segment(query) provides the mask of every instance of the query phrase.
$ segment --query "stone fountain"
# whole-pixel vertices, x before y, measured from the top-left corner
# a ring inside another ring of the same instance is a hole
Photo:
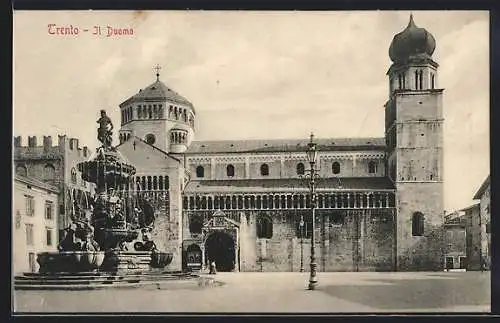
[[[90,211],[84,212],[75,204],[71,215],[72,223],[65,231],[65,235],[60,243],[58,252],[46,252],[38,254],[37,260],[40,266],[40,273],[77,273],[99,271],[123,274],[136,274],[165,268],[172,260],[172,254],[159,251],[150,236],[155,224],[154,208],[147,198],[139,196],[134,190],[133,177],[136,170],[112,145],[112,135],[113,123],[102,109],[99,120],[98,139],[102,144],[91,159],[77,165],[83,180],[95,184],[95,192]]]

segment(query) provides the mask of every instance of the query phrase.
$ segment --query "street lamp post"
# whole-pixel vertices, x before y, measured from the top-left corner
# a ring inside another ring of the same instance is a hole
[[[310,192],[310,203],[312,219],[311,247],[310,266],[309,290],[314,290],[316,287],[318,282],[317,279],[317,267],[315,253],[315,209],[316,203],[315,184],[316,171],[315,167],[317,156],[316,142],[315,144],[313,140],[314,136],[312,132],[310,136],[310,141],[308,145],[307,155],[308,161],[310,165],[310,180],[309,184]]]
[[[303,227],[304,229],[304,224],[303,215],[301,215],[301,219],[299,224],[301,237],[300,243],[301,249],[301,257],[300,268],[300,272],[304,272],[303,255],[303,238],[304,232]]]

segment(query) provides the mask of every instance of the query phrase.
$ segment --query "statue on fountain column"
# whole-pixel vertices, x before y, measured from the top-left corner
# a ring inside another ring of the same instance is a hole
[[[99,123],[98,134],[98,139],[103,145],[104,150],[107,151],[112,150],[112,131],[114,127],[111,121],[111,120],[106,114],[105,110],[101,110],[100,113],[101,113],[101,117],[97,120],[97,123]]]

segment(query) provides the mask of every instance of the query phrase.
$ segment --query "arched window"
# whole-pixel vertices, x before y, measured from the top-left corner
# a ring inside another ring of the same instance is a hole
[[[264,238],[268,239],[272,238],[273,232],[273,225],[272,221],[269,217],[265,216],[262,216],[258,217],[256,225],[257,225],[256,232],[257,230],[257,237],[260,238]]]
[[[200,216],[191,216],[190,218],[189,229],[191,233],[198,234],[202,233],[203,221],[202,217]]]
[[[303,175],[305,174],[305,170],[304,165],[303,163],[299,163],[298,165],[297,163],[297,175]]]
[[[333,174],[339,174],[340,172],[340,164],[338,162],[334,162],[332,165],[332,170]]]
[[[420,212],[415,212],[412,217],[412,235],[415,236],[422,236],[424,233],[424,215]]]
[[[196,167],[196,177],[201,178],[205,177],[204,176],[204,168],[203,166],[200,166]]]
[[[22,165],[18,165],[16,168],[16,174],[23,176],[27,176],[27,171],[26,167]]]
[[[152,108],[150,104],[148,107],[148,118],[151,119],[152,119]]]
[[[137,109],[137,113],[138,119],[142,119],[142,109],[140,104]]]
[[[370,161],[368,164],[368,171],[371,175],[372,174],[376,173],[376,163],[374,161]]]
[[[235,173],[235,170],[233,165],[229,164],[226,169],[227,175],[229,177],[233,177]]]
[[[268,176],[269,174],[269,166],[266,164],[262,164],[260,168],[261,175],[264,176]]]
[[[435,87],[435,75],[433,74],[431,74],[431,89],[434,89]]]
[[[71,182],[74,184],[76,184],[77,180],[77,172],[75,168],[72,168],[71,171]]]
[[[164,114],[164,110],[162,105],[160,103],[159,108],[159,118],[163,119],[165,118]]]

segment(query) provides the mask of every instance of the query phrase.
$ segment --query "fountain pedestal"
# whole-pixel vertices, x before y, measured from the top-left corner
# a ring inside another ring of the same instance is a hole
[[[126,274],[133,274],[142,273],[150,271],[151,256],[151,252],[143,251],[109,251],[106,253],[106,257],[100,269],[107,272],[114,272],[121,275]]]

